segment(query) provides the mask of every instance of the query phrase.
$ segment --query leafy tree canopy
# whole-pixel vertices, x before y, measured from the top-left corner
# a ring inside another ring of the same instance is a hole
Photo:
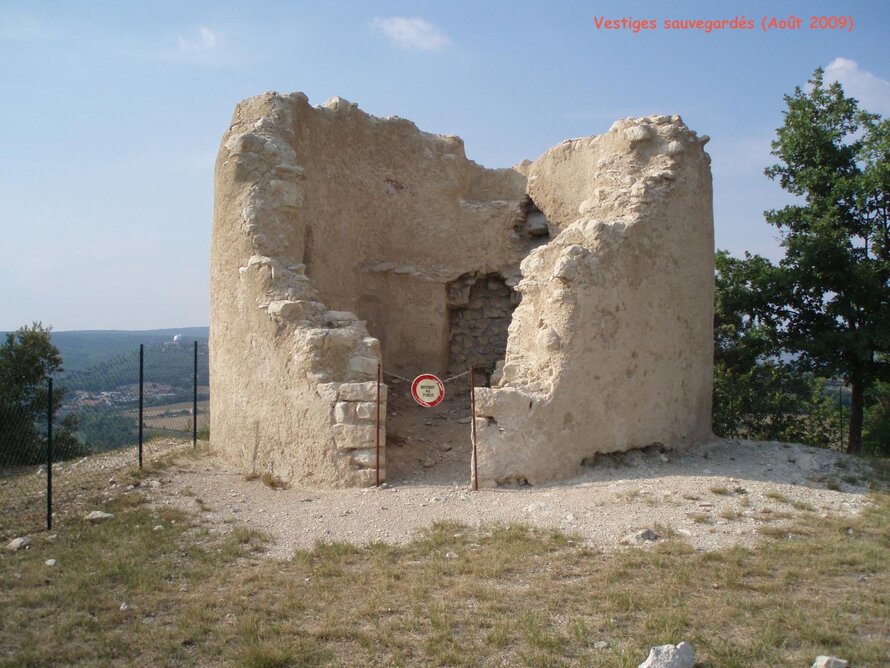
[[[852,404],[847,451],[858,452],[861,447],[865,390],[879,380],[890,380],[890,369],[885,356],[890,350],[890,178],[890,123],[859,108],[857,100],[846,97],[839,83],[824,84],[822,69],[816,69],[807,91],[797,87],[792,95],[785,95],[784,123],[772,144],[772,153],[779,161],[764,172],[800,201],[765,213],[767,221],[781,230],[785,256],[774,270],[764,271],[759,309],[771,320],[780,348],[796,353],[798,365],[824,376],[840,375],[850,384]]]
[[[51,342],[50,328],[36,322],[6,335],[0,350],[0,465],[23,465],[44,461],[46,448],[45,428],[48,411],[48,392],[47,379],[62,371],[62,360],[58,350]],[[80,446],[74,435],[78,423],[74,416],[67,416],[56,429],[54,443],[60,456],[72,456],[80,452]],[[64,392],[60,390],[53,393],[52,413],[54,417],[61,406]]]

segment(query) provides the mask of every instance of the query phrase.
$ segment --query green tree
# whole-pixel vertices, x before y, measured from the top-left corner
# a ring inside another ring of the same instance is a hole
[[[797,354],[798,365],[822,376],[842,376],[851,388],[851,411],[847,449],[849,453],[861,451],[866,390],[879,380],[890,380],[885,354],[890,350],[890,261],[888,237],[890,222],[890,123],[859,109],[857,100],[846,97],[839,83],[824,85],[822,69],[816,69],[807,91],[797,87],[792,95],[785,95],[784,123],[772,144],[772,153],[780,162],[764,170],[768,177],[778,181],[782,188],[799,199],[797,203],[764,213],[768,222],[781,230],[785,255],[772,278],[774,291],[764,297],[771,302],[780,347]]]
[[[824,447],[836,432],[834,404],[823,392],[824,381],[782,359],[777,330],[771,317],[771,301],[764,297],[774,292],[777,270],[767,259],[746,254],[744,259],[731,257],[726,251],[718,251],[715,257],[715,345],[713,429],[719,436],[801,442]]]
[[[863,442],[864,450],[876,454],[885,456],[890,455],[890,382],[877,381],[870,387],[866,397],[866,406],[864,422]]]
[[[37,322],[6,335],[0,350],[0,465],[23,465],[44,461],[46,445],[45,431],[48,403],[47,378],[62,371],[62,361],[58,350],[51,342],[50,329]],[[74,435],[77,424],[75,416],[66,416],[54,429],[54,442],[61,456],[70,456],[77,453],[79,445]],[[52,409],[54,417],[61,407],[64,390],[54,391]]]

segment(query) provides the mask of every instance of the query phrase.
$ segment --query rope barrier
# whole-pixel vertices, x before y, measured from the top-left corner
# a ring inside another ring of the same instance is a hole
[[[451,382],[465,376],[469,375],[472,371],[468,370],[443,379],[442,380],[443,384]],[[413,383],[413,379],[410,379],[388,371],[383,371],[383,375],[387,376],[409,383]]]
[[[412,383],[414,379],[409,379],[404,377],[397,374],[386,371],[383,371],[383,375],[391,377],[405,382]]]

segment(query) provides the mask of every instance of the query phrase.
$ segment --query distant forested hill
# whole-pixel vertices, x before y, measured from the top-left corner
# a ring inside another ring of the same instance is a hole
[[[206,345],[209,335],[209,327],[187,327],[185,328],[133,331],[117,330],[92,330],[52,332],[52,340],[61,353],[66,374],[75,373],[102,363],[112,358],[138,350],[139,344],[144,344],[148,347],[157,346],[173,339],[175,335],[180,335],[183,342],[189,343],[196,340]]]

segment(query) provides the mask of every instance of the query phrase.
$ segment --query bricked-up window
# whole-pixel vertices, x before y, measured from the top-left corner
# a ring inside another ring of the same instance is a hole
[[[509,325],[515,305],[512,290],[501,275],[492,273],[485,275],[466,274],[449,285],[448,292],[450,316],[450,348],[449,373],[456,373],[466,370],[472,364],[483,374],[490,374],[498,361],[505,357]]]

